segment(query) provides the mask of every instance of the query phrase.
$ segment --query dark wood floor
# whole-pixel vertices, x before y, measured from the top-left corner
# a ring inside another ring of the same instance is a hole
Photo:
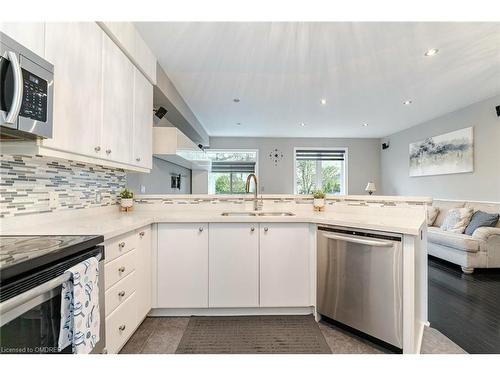
[[[429,320],[432,327],[440,331],[469,353],[500,353],[500,270],[475,270],[472,275],[464,275],[459,267],[429,256]]]

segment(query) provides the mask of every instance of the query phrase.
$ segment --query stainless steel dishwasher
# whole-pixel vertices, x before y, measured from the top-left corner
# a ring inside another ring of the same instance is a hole
[[[319,226],[317,233],[317,307],[318,313],[392,345],[402,350],[402,235],[389,233],[329,226]]]

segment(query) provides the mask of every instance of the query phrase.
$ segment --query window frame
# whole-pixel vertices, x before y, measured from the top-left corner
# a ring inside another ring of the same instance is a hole
[[[228,153],[235,152],[233,153],[244,152],[255,152],[256,156],[255,167],[255,172],[254,172],[256,176],[258,181],[260,181],[259,176],[259,149],[243,148],[232,148],[228,149],[222,148],[213,149],[211,148],[206,151],[215,152],[221,152]],[[241,193],[233,193],[232,190],[232,173],[230,173],[230,179],[231,193],[222,194],[218,194],[214,191],[213,195],[224,195],[243,194]],[[210,174],[212,173],[210,169],[208,172],[209,174],[209,179],[208,179],[210,182]],[[210,187],[208,187],[208,191],[210,191]]]
[[[297,190],[297,161],[296,154],[297,150],[329,150],[327,151],[344,150],[344,164],[343,173],[341,174],[344,184],[344,192],[339,194],[340,195],[348,195],[348,147],[309,147],[307,146],[299,147],[298,146],[293,148],[293,190],[295,195],[306,195],[304,194],[299,194]],[[321,183],[321,173],[317,173],[316,176],[317,182],[320,181]],[[320,162],[318,159],[317,163]]]

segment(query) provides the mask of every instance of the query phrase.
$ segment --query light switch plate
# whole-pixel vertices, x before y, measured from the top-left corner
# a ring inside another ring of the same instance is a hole
[[[58,196],[57,192],[53,191],[49,191],[48,193],[49,199],[49,208],[52,209],[57,207],[59,202]]]
[[[140,191],[141,193],[145,193],[146,191],[146,187],[144,185],[140,185]]]

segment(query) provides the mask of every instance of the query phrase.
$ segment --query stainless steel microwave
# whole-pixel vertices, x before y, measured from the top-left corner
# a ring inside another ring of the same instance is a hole
[[[42,138],[52,138],[53,92],[54,66],[0,31],[0,135],[2,140]]]

